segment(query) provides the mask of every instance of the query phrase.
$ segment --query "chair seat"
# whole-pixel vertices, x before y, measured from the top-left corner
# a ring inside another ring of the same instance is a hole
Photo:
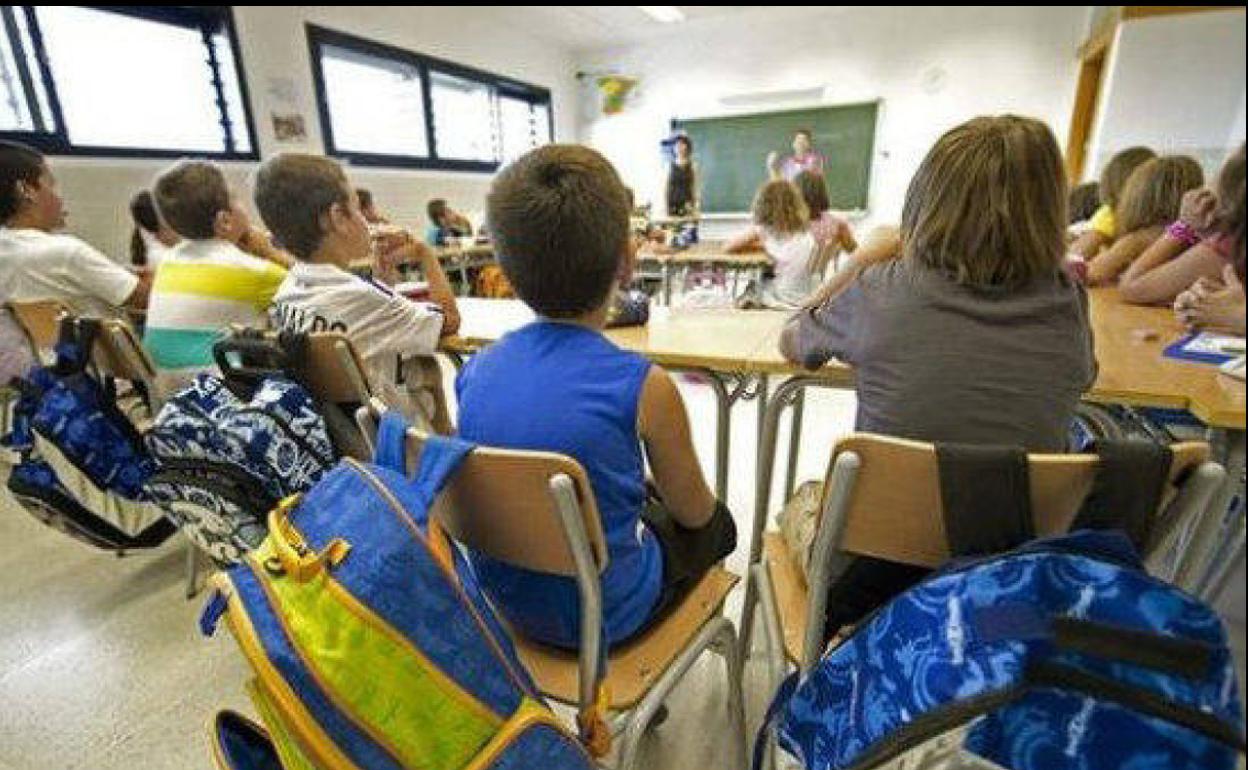
[[[732,573],[716,568],[709,572],[687,597],[662,620],[631,642],[614,650],[609,657],[607,684],[610,694],[610,709],[626,710],[637,704],[707,622],[720,613],[727,596],[740,578]],[[512,636],[519,656],[540,689],[547,697],[569,704],[579,703],[579,668],[576,654],[542,645],[522,638],[513,632]]]
[[[776,602],[785,654],[789,660],[796,663],[800,659],[804,642],[808,601],[808,592],[805,577],[782,535],[777,532],[767,532],[764,537],[764,555]]]

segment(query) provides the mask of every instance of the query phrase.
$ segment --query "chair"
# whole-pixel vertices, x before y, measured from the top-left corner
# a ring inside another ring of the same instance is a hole
[[[28,339],[31,350],[38,362],[49,363],[53,361],[54,349],[59,337],[60,320],[63,316],[72,314],[69,307],[59,300],[34,300],[36,301],[13,302],[8,303],[9,310]]]
[[[724,657],[728,674],[730,735],[737,744],[738,767],[746,766],[740,653],[733,624],[721,615],[723,604],[738,578],[722,569],[713,569],[676,609],[637,639],[610,653],[605,667],[599,667],[601,646],[601,576],[609,557],[594,497],[584,470],[571,458],[548,453],[512,451],[482,447],[471,453],[432,511],[455,540],[475,551],[518,567],[575,578],[580,589],[583,644],[578,654],[554,650],[512,634],[518,654],[543,693],[554,700],[576,705],[587,714],[605,688],[612,735],[623,734],[618,767],[636,767],[640,739],[666,698],[702,654],[711,649]],[[409,458],[416,458],[425,436],[414,429],[409,431]]]
[[[944,528],[938,466],[934,444],[856,433],[838,442],[832,452],[810,564],[809,582],[802,576],[797,560],[778,533],[765,534],[763,560],[751,568],[751,579],[756,581],[764,614],[763,625],[773,677],[783,671],[786,661],[795,662],[801,672],[808,672],[822,654],[828,592],[839,566],[851,555],[869,556],[933,569],[950,559],[950,550]],[[1152,562],[1175,546],[1210,508],[1210,503],[1226,472],[1209,459],[1209,446],[1202,443],[1173,444],[1173,460],[1169,474],[1170,483],[1156,517],[1153,540],[1144,556]],[[1035,533],[1040,537],[1067,532],[1096,478],[1098,459],[1092,454],[1030,455],[1029,473]]]
[[[151,422],[164,399],[164,395],[158,384],[156,367],[130,323],[117,319],[104,319],[92,350],[92,363],[99,375],[138,384],[146,390],[150,408],[148,415],[137,416],[132,409],[122,408],[129,415],[141,432],[150,426]],[[119,398],[119,406],[123,406],[122,401],[129,394],[122,394]]]

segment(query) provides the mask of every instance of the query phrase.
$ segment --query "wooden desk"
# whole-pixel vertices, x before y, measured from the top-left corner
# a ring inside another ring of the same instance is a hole
[[[491,243],[456,246],[433,247],[439,261],[447,272],[458,274],[462,294],[468,293],[468,270],[494,263],[494,251]],[[354,260],[349,267],[352,272],[368,275],[373,270],[373,259]],[[405,261],[398,265],[402,273],[417,263]]]

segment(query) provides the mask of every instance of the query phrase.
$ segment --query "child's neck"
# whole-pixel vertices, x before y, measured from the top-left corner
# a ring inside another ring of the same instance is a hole
[[[610,301],[609,301],[597,309],[581,316],[556,318],[544,317],[548,321],[570,325],[579,326],[595,331],[603,331],[606,327]]]
[[[344,253],[340,250],[335,248],[322,246],[310,255],[306,261],[311,264],[318,264],[331,265],[343,269],[348,269],[352,259],[350,254]]]
[[[4,223],[4,226],[11,229],[26,229],[37,230],[45,232],[51,232],[55,229],[48,225],[26,211],[22,211],[13,215],[8,221]]]

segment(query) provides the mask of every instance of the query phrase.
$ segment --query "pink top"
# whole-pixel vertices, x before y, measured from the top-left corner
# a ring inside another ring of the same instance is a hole
[[[782,174],[786,180],[791,181],[802,171],[810,171],[823,174],[825,162],[824,156],[816,151],[811,151],[801,155],[793,155],[786,158],[782,165]]]

